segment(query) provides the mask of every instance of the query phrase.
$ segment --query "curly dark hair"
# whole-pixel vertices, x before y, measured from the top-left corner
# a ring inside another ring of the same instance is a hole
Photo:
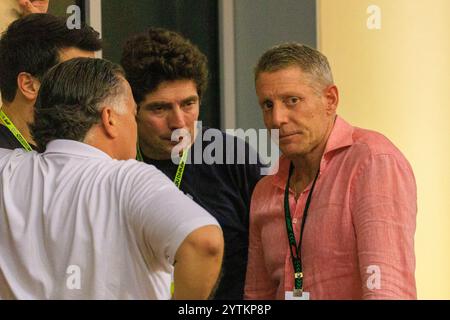
[[[121,64],[125,71],[127,79],[131,86],[135,101],[140,104],[146,95],[154,91],[162,82],[186,79],[194,81],[196,85],[198,94],[200,99],[205,92],[207,87],[208,77],[207,58],[196,46],[179,34],[175,32],[161,28],[149,28],[146,32],[135,35],[129,38],[125,43],[122,54]]]

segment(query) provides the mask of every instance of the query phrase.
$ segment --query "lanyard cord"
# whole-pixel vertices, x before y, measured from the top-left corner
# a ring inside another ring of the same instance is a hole
[[[0,110],[0,122],[5,125],[8,129],[22,146],[27,152],[32,151],[32,148],[20,132],[11,121],[4,112],[3,110]]]
[[[178,189],[179,188],[180,188],[181,183],[184,172],[188,151],[185,149],[184,149],[179,163],[178,166],[174,179],[174,182]]]
[[[303,214],[301,227],[300,234],[300,239],[298,245],[297,245],[293,228],[291,215],[289,203],[289,185],[291,176],[293,172],[294,167],[291,162],[289,170],[289,174],[285,190],[284,202],[285,218],[288,238],[290,251],[293,264],[294,272],[294,293],[301,295],[303,291],[303,274],[302,263],[300,254],[304,231],[305,224],[307,216],[311,201],[312,194],[314,190],[315,186],[317,180],[319,175],[320,169],[318,171],[316,175],[309,193],[305,206]]]
[[[180,188],[187,158],[188,153],[188,149],[184,149],[179,163],[177,169],[175,176],[173,181],[177,188]],[[137,144],[137,153],[136,160],[139,161],[143,162],[143,158],[142,153],[140,149],[139,142]]]
[[[137,150],[136,160],[141,162],[145,162],[143,160],[143,158],[140,148],[139,141],[138,141],[136,146]]]

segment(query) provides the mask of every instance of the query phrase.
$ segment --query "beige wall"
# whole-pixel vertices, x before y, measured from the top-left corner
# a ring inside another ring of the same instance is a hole
[[[339,113],[355,125],[380,131],[393,141],[403,152],[413,166],[418,187],[418,212],[416,238],[416,272],[418,299],[450,299],[450,14],[450,0],[318,0],[318,48],[328,56],[341,94]],[[371,15],[366,12],[369,5],[377,5],[381,10],[381,30],[369,30],[365,23]]]

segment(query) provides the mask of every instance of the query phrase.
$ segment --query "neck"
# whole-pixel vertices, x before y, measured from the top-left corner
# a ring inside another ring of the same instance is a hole
[[[31,124],[33,119],[33,108],[34,107],[20,104],[15,104],[14,102],[9,104],[7,103],[3,104],[2,108],[1,108],[6,115],[14,125],[17,129],[27,141],[29,143],[35,145],[34,139],[33,139],[29,128],[29,124]]]
[[[291,179],[293,183],[298,183],[305,187],[312,181],[320,168],[320,164],[324,149],[320,148],[321,149],[314,150],[313,152],[303,156],[299,156],[291,159],[294,166],[293,174]]]
[[[303,192],[315,177],[320,167],[320,162],[325,148],[317,148],[306,155],[297,157],[291,160],[294,166],[294,170],[290,180],[290,187],[294,191],[295,199],[298,200],[301,192]]]
[[[86,144],[96,148],[104,152],[114,159],[119,159],[117,154],[116,153],[114,148],[115,144],[108,139],[107,138],[102,132],[102,130],[97,126],[95,126],[92,128],[87,132],[85,137],[82,142]]]
[[[166,160],[171,159],[171,155],[161,152],[157,152],[152,148],[147,145],[142,139],[139,139],[139,148],[142,155],[144,157],[147,159],[156,160]]]
[[[335,118],[333,118],[328,127],[320,143],[312,149],[312,150],[305,154],[296,156],[291,158],[291,160],[294,166],[294,171],[292,177],[292,182],[301,186],[306,187],[315,177],[320,167],[321,160],[325,151],[326,146],[330,135],[334,126]]]

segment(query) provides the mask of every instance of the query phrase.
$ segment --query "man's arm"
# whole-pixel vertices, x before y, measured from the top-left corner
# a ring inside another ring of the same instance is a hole
[[[174,265],[174,299],[207,299],[215,284],[221,267],[223,251],[223,235],[217,220],[192,200],[185,195],[161,172],[152,166],[130,160],[120,173],[118,177],[119,192],[131,228],[134,232],[144,259],[156,259],[163,263]]]
[[[362,283],[362,299],[416,299],[416,290],[414,274],[415,270],[414,238],[417,208],[416,199],[416,187],[414,178],[411,168],[405,159],[383,154],[370,157],[360,169],[352,189],[352,201],[351,206],[357,243],[359,266]]]
[[[266,267],[266,262],[264,258],[264,250],[261,238],[261,231],[258,222],[258,215],[261,213],[258,207],[267,200],[267,195],[260,192],[257,185],[251,201],[249,236],[248,262],[247,267],[244,294],[244,300],[258,300],[263,299],[268,300],[272,300],[276,298],[277,285],[272,281]],[[271,248],[264,248],[267,250],[274,250]]]
[[[215,287],[221,268],[224,247],[222,231],[216,226],[205,226],[194,231],[185,239],[177,251],[175,258],[174,269],[174,293],[173,298],[178,300],[195,299],[207,299]]]

